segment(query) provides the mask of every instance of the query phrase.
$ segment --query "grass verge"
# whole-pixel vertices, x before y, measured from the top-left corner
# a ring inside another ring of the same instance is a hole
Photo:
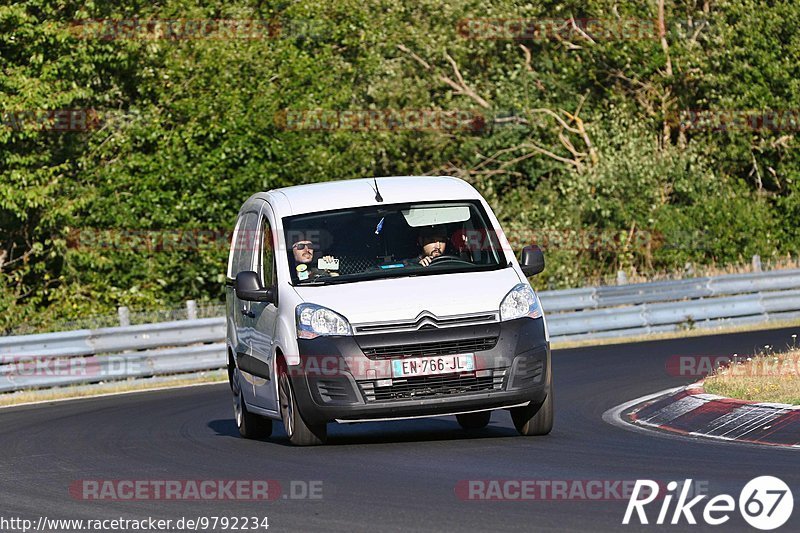
[[[709,393],[742,400],[800,405],[800,347],[783,353],[773,353],[768,349],[760,354],[718,369],[715,373],[705,378],[704,390]]]

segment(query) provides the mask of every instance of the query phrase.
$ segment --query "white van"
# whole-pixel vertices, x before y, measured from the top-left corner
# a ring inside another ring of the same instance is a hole
[[[327,439],[327,424],[454,415],[465,430],[479,429],[488,425],[492,410],[509,409],[516,428],[523,435],[549,434],[553,423],[553,399],[549,339],[541,305],[526,278],[544,270],[543,252],[533,245],[523,249],[519,263],[488,204],[472,186],[454,177],[384,177],[295,186],[252,195],[241,208],[233,235],[226,282],[228,371],[237,426],[243,437],[260,438],[272,435],[272,420],[281,419],[293,445],[322,444]]]

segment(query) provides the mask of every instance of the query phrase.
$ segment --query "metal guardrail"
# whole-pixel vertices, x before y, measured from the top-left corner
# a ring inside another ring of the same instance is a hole
[[[800,289],[800,270],[784,270],[780,271],[729,275],[717,277],[709,277],[602,287],[539,292],[539,297],[546,306],[546,311],[555,312],[602,308],[623,305],[632,305],[655,302],[692,299],[790,289]]]
[[[764,322],[773,320],[800,318],[800,289],[772,294],[760,293],[749,295],[690,301],[644,304],[579,312],[548,314],[548,325],[552,340],[579,340],[596,336],[628,336],[656,332],[673,331],[685,329]],[[547,307],[543,300],[543,306],[547,313]]]
[[[53,356],[81,356],[104,353],[113,353],[128,350],[135,350],[165,346],[177,346],[207,342],[218,342],[225,337],[226,330],[225,319],[221,317],[117,327],[8,337],[0,338],[0,356],[9,355],[46,357]]]
[[[800,270],[779,271],[557,291],[541,291],[539,296],[547,316],[551,340],[560,341],[621,337],[684,329],[713,327],[800,318]],[[8,337],[0,338],[0,392],[119,380],[133,378],[221,369],[226,365],[225,342],[225,318],[210,318]]]
[[[82,357],[46,357],[18,356],[4,359],[4,364],[0,365],[0,393],[33,388],[53,387],[121,380],[132,378],[195,372],[222,368],[226,365],[225,342],[192,346],[109,355]]]
[[[706,328],[800,318],[800,269],[742,274],[560,291],[541,291],[539,296],[547,317],[551,339],[555,341],[567,341],[637,335],[697,328]]]

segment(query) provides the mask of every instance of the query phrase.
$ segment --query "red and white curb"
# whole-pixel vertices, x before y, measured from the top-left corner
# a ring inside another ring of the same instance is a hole
[[[678,434],[765,445],[800,448],[800,406],[770,403],[761,403],[732,399],[705,393],[702,382],[654,397],[640,399],[637,406],[620,414],[635,425],[662,430]],[[629,402],[628,406],[633,407],[634,402]]]

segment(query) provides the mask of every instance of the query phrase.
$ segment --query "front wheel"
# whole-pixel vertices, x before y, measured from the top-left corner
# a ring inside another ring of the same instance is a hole
[[[279,382],[279,396],[281,417],[287,434],[291,443],[300,446],[317,445],[324,444],[327,439],[327,425],[323,423],[321,424],[307,424],[300,413],[289,377],[285,370],[280,373]]]
[[[515,427],[520,434],[526,436],[545,435],[550,433],[553,427],[554,417],[554,389],[551,377],[549,392],[545,400],[540,406],[532,405],[521,407],[511,408],[511,416]]]
[[[250,439],[257,439],[269,437],[272,433],[272,420],[251,413],[247,410],[241,386],[241,376],[238,368],[233,371],[231,379],[231,386],[233,394],[233,404],[235,420],[239,432],[242,437]]]

